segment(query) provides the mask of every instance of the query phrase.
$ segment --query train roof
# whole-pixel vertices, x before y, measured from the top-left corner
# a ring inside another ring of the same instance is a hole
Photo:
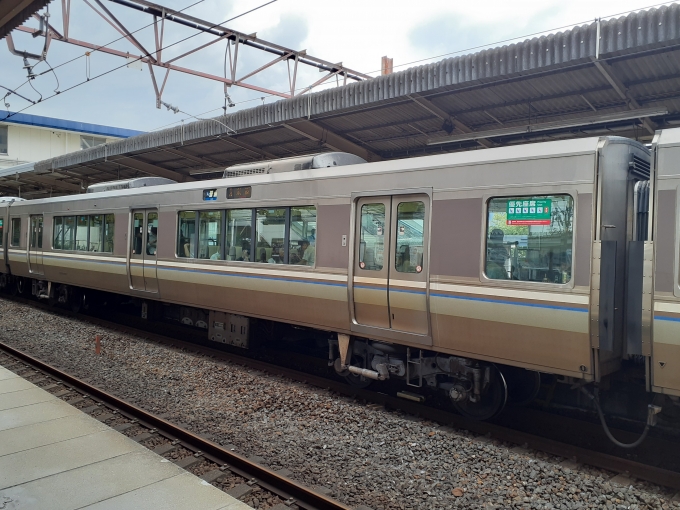
[[[673,128],[671,129],[664,129],[658,132],[655,138],[654,143],[655,145],[663,147],[664,146],[673,146],[680,145],[680,128]]]
[[[648,151],[644,145],[631,139],[612,136],[614,137],[594,137],[537,143],[428,156],[350,165],[338,167],[313,169],[269,174],[260,174],[183,183],[162,185],[146,188],[116,190],[33,200],[22,203],[27,204],[53,203],[137,195],[149,195],[168,192],[198,190],[216,187],[232,187],[273,183],[382,174],[440,168],[488,164],[529,159],[539,159],[592,154],[596,152],[601,141],[605,140],[609,143],[622,143],[634,145],[643,150]]]

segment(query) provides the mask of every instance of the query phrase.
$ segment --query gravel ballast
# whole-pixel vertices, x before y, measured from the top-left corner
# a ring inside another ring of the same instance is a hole
[[[484,508],[571,509],[581,508],[634,509],[680,508],[671,491],[642,482],[624,486],[610,479],[616,474],[573,464],[563,459],[521,449],[396,412],[377,408],[301,383],[113,331],[0,298],[0,340],[106,390],[223,445],[233,445],[238,453],[262,458],[262,463],[274,469],[287,468],[292,478],[310,486],[325,489],[334,497],[353,507],[364,505],[374,509]],[[250,497],[248,504],[267,509],[273,502]],[[102,354],[95,355],[94,335],[101,335]]]

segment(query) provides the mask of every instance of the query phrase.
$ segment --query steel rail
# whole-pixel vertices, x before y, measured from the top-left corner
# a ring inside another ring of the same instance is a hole
[[[155,428],[166,432],[178,439],[194,446],[201,452],[221,460],[260,482],[264,488],[273,488],[275,493],[293,498],[296,505],[309,510],[352,510],[348,506],[297,482],[207,439],[193,433],[141,408],[113,395],[5,343],[0,341],[0,349],[67,384],[78,390],[88,394],[140,421]]]
[[[445,410],[439,409],[371,390],[356,388],[342,382],[247,357],[127,325],[119,324],[108,320],[72,312],[64,309],[56,309],[29,299],[13,296],[10,299],[38,308],[127,334],[144,338],[177,348],[191,351],[258,370],[286,377],[296,381],[333,391],[345,396],[358,398],[369,403],[377,404],[460,430],[466,430],[478,435],[571,460],[597,468],[624,474],[631,477],[674,489],[680,490],[680,472],[662,468],[631,459],[597,451],[530,433],[516,430],[496,423],[472,421],[460,415]],[[569,426],[570,418],[559,417],[560,421]],[[524,408],[521,413],[529,413],[533,410]]]

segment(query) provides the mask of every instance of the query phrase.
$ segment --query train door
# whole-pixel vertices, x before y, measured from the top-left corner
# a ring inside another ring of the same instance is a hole
[[[382,333],[417,343],[431,345],[428,305],[428,275],[429,219],[430,203],[428,195],[420,194],[360,198],[356,203],[355,236],[352,284],[352,304],[354,313],[353,330],[369,335],[371,327],[390,331]]]
[[[29,252],[29,272],[36,275],[44,275],[43,266],[42,237],[43,233],[43,216],[30,216],[30,224],[28,248]]]
[[[156,253],[158,218],[158,211],[153,209],[132,211],[131,239],[129,272],[130,278],[131,289],[157,293],[158,289],[156,266]]]

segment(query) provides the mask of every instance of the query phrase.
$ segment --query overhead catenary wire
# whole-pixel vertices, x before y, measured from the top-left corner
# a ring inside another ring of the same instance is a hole
[[[55,78],[57,81],[57,89],[55,89],[55,94],[59,94],[58,90],[59,86],[59,80],[55,71],[57,69],[82,58],[86,56],[86,71],[87,81],[89,81],[90,67],[89,56],[90,58],[91,53],[96,52],[126,38],[126,36],[124,35],[103,45],[101,45],[93,49],[64,62],[53,67],[45,60],[50,69],[37,74],[36,77],[39,77],[49,72],[54,73]],[[0,86],[9,92],[3,97],[3,100],[30,81],[30,78],[19,86],[12,89],[2,86]],[[139,32],[158,23],[159,19],[154,21],[128,33],[134,34]],[[199,0],[175,12],[182,12],[205,1],[206,0]],[[27,101],[35,104],[35,102],[23,96],[15,94]]]
[[[100,78],[140,60],[150,56],[152,52],[149,52],[131,61],[108,70],[84,81],[82,81],[63,90],[61,93],[67,92],[96,79]],[[256,7],[214,25],[213,27],[227,23],[263,8],[278,1],[279,0],[269,0],[269,1]],[[194,37],[195,37],[203,32],[198,32],[161,48],[161,50],[167,49]],[[34,103],[12,113],[3,120],[5,120],[34,106]],[[52,95],[40,100],[42,102],[49,100],[60,94],[55,94]]]

